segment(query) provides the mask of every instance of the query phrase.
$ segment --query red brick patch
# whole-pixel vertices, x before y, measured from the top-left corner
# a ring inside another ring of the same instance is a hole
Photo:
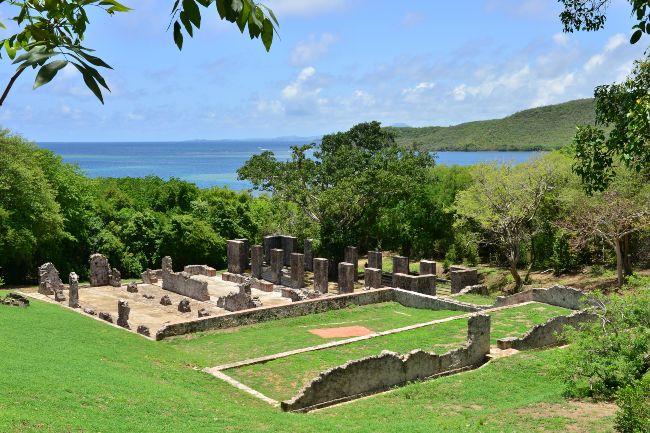
[[[310,332],[323,338],[355,337],[369,335],[374,332],[365,327],[361,326],[352,326],[350,327],[322,328],[309,330]]]

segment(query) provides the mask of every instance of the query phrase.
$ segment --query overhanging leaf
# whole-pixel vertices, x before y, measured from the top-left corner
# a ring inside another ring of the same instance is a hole
[[[35,89],[51,81],[58,72],[58,71],[64,67],[68,64],[68,60],[55,60],[41,67],[36,77],[33,87]]]

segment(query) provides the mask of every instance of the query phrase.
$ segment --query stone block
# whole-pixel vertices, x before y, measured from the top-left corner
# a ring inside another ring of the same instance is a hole
[[[367,267],[371,268],[378,269],[381,271],[383,270],[383,261],[382,252],[378,251],[368,251],[368,258]]]
[[[172,302],[169,296],[167,295],[163,295],[160,300],[160,304],[166,306],[172,305]]]
[[[292,253],[290,261],[291,269],[291,273],[292,287],[295,289],[302,289],[304,286],[304,274],[305,258],[304,254],[296,253]]]
[[[164,273],[171,273],[175,271],[173,271],[173,267],[172,258],[169,256],[164,256],[161,261],[161,272]]]
[[[269,236],[264,236],[263,240],[264,256],[264,261],[270,266],[271,258],[271,249],[281,249],[282,247],[281,237],[276,235],[267,235]]]
[[[96,253],[90,256],[89,260],[90,268],[90,284],[92,287],[103,286],[108,286],[110,277],[111,271],[110,265],[107,258],[101,254]]]
[[[150,336],[150,331],[148,327],[144,325],[139,325],[137,329],[137,333],[140,334],[147,336]]]
[[[74,272],[69,273],[69,296],[68,303],[69,307],[74,308],[80,308],[79,301],[79,290],[78,275]]]
[[[207,301],[211,299],[208,291],[208,282],[191,276],[185,272],[175,273],[163,273],[163,281],[162,288],[200,301]]]
[[[128,322],[130,313],[130,308],[128,302],[121,298],[118,302],[118,314],[117,325],[130,330],[130,326]]]
[[[109,277],[109,285],[115,287],[121,287],[121,275],[120,271],[115,268],[112,268]]]
[[[210,312],[204,308],[202,308],[198,310],[198,316],[199,318],[203,317],[207,317],[210,316]]]
[[[56,289],[54,293],[54,298],[56,302],[62,302],[66,301],[66,298],[64,293],[63,290],[59,289]]]
[[[251,247],[251,274],[253,278],[262,278],[263,251],[263,247],[259,245],[255,245]]]
[[[113,318],[111,314],[107,312],[99,312],[98,317],[102,320],[106,321],[110,323],[113,323]]]
[[[339,294],[349,293],[353,293],[354,289],[354,279],[355,273],[354,264],[345,262],[338,263],[338,284]]]
[[[127,285],[127,292],[132,293],[138,293],[138,287],[137,283],[133,282],[132,282]]]
[[[434,261],[426,260],[422,260],[420,261],[419,270],[419,274],[422,275],[436,275],[436,262]]]
[[[392,283],[393,287],[398,287],[397,283],[396,274],[404,274],[409,275],[409,261],[408,257],[402,256],[393,256],[392,259],[393,271],[392,269],[393,276]]]
[[[379,289],[382,285],[382,271],[376,268],[366,267],[364,274],[364,284],[366,288],[371,289]]]
[[[450,269],[451,291],[452,294],[458,293],[466,287],[476,285],[478,284],[478,274],[477,269],[472,269],[457,267],[453,267]]]
[[[291,299],[292,302],[303,300],[303,298],[301,295],[300,291],[292,288],[282,288],[281,291],[281,296],[286,298]]]
[[[57,290],[62,290],[64,287],[59,275],[59,272],[53,264],[48,262],[40,266],[38,270],[39,282],[39,286],[38,293],[45,295],[54,295]]]
[[[246,252],[245,248],[246,246],[243,241],[235,240],[227,240],[227,250],[228,272],[239,274],[244,273],[247,267]]]
[[[284,266],[290,266],[291,254],[297,252],[297,238],[292,236],[282,236],[282,248],[284,252]]]
[[[357,247],[351,246],[346,246],[344,253],[344,262],[353,264],[354,268],[354,275],[353,277],[355,282],[357,281],[359,276],[358,273],[358,251]]]
[[[328,293],[328,283],[329,263],[328,259],[322,258],[313,258],[314,286],[314,290],[321,293]]]
[[[190,275],[200,275],[210,277],[216,277],[217,273],[216,269],[206,265],[188,265],[184,267],[184,272]]]
[[[179,302],[178,307],[178,311],[182,313],[192,312],[191,311],[190,301],[187,299],[183,299]]]
[[[282,270],[284,262],[284,251],[281,249],[273,249],[270,251],[271,261],[271,282],[275,284],[281,284]]]

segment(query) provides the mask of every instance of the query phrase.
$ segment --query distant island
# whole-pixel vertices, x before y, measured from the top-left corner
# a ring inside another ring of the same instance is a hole
[[[411,146],[415,143],[422,145],[427,149],[437,151],[482,151],[549,150],[558,149],[571,143],[578,124],[593,124],[595,117],[593,98],[575,100],[559,104],[524,110],[501,119],[468,122],[448,127],[433,126],[427,127],[401,127],[391,126],[385,128],[396,133],[397,142],[405,146]]]

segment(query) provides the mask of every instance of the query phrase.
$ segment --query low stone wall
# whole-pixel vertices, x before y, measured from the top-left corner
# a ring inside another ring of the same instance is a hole
[[[185,272],[177,273],[168,273],[166,272],[162,274],[162,288],[200,301],[207,301],[211,299],[208,290],[208,285],[207,281],[203,281],[191,278],[191,276]]]
[[[583,292],[577,289],[556,285],[547,289],[543,288],[535,288],[509,296],[501,296],[496,299],[494,307],[508,306],[530,301],[539,302],[575,310],[583,309],[586,298]]]
[[[191,275],[201,275],[211,277],[216,277],[216,269],[206,265],[188,265],[184,267],[184,272],[185,272]]]
[[[394,301],[393,289],[380,289],[365,292],[327,297],[310,300],[299,301],[284,305],[264,307],[241,311],[235,313],[203,318],[196,320],[166,325],[157,332],[156,339],[160,340],[172,336],[217,329],[221,329],[253,324],[261,322],[301,316],[345,308],[352,305],[364,305]]]
[[[281,408],[285,411],[303,411],[325,406],[384,390],[409,382],[459,371],[479,366],[484,363],[490,350],[490,316],[478,314],[468,319],[468,341],[464,346],[441,355],[419,350],[412,351],[405,355],[389,352],[383,352],[379,355],[349,362],[341,366],[325,371],[302,389],[299,394],[289,401],[281,402]]]
[[[476,312],[489,307],[483,307],[471,304],[461,302],[445,298],[437,297],[395,288],[394,289],[394,301],[397,302],[406,307],[435,310],[446,310],[468,312]]]
[[[587,310],[575,312],[567,316],[560,316],[549,319],[546,323],[537,325],[532,328],[522,337],[509,337],[497,340],[498,349],[506,349],[527,350],[550,346],[556,346],[565,343],[562,337],[562,333],[565,327],[568,326],[576,328],[582,323],[596,320],[597,316]]]

